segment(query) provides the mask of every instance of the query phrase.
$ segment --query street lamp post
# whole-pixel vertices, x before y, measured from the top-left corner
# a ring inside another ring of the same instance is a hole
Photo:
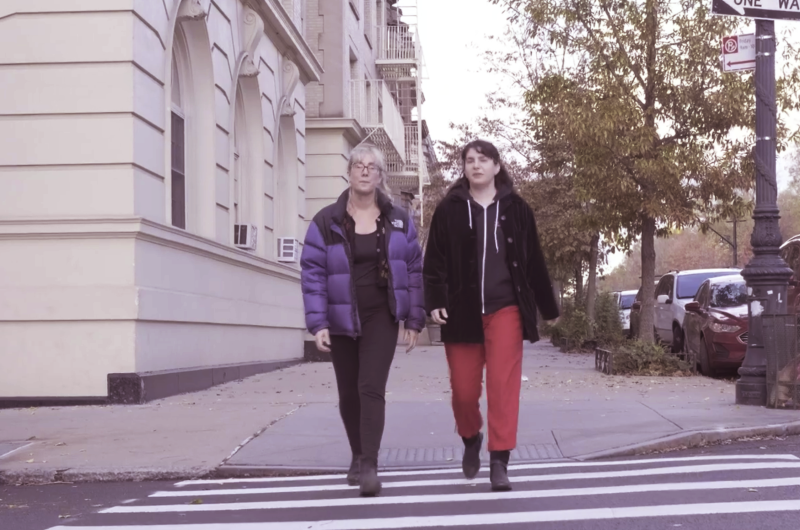
[[[792,272],[778,254],[781,238],[778,223],[780,217],[777,205],[776,158],[776,126],[777,114],[775,88],[775,49],[774,20],[756,20],[756,146],[754,152],[756,172],[756,204],[753,216],[755,224],[751,239],[754,256],[744,269],[742,275],[747,281],[749,300],[749,337],[745,359],[739,370],[740,379],[736,382],[736,404],[762,406],[767,403],[766,380],[767,355],[776,353],[765,350],[761,316],[786,313],[787,285]]]

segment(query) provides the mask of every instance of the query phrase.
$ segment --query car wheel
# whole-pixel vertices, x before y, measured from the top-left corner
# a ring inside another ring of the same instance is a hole
[[[684,353],[684,339],[682,329],[678,326],[673,326],[673,335],[671,349],[672,353],[680,355]]]
[[[716,377],[716,372],[713,366],[710,361],[704,337],[701,337],[700,341],[699,356],[701,371],[705,376],[710,377]]]

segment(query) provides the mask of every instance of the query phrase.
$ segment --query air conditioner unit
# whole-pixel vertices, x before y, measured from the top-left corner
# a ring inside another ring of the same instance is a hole
[[[254,225],[234,224],[234,245],[239,248],[251,250],[255,250],[257,243],[257,227]]]
[[[277,239],[278,247],[278,262],[297,263],[299,258],[299,243],[297,239],[284,237]]]

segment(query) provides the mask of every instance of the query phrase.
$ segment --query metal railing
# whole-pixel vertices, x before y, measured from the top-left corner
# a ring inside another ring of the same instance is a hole
[[[394,26],[380,26],[376,28],[378,39],[378,60],[405,62],[416,62],[419,57],[419,42],[416,25],[410,25],[402,24]]]
[[[399,110],[386,83],[381,80],[351,80],[350,117],[356,120],[369,133],[376,135],[375,143],[380,144],[384,134],[402,163],[405,159],[406,143],[403,120]]]

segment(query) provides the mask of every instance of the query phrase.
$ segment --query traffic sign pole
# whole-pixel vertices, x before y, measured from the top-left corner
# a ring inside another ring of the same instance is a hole
[[[779,255],[779,248],[782,241],[778,224],[780,217],[777,205],[776,158],[777,105],[776,100],[774,20],[756,20],[756,69],[755,74],[756,96],[756,146],[754,152],[754,159],[756,171],[756,204],[753,216],[755,224],[751,240],[754,256],[741,273],[747,282],[750,295],[748,344],[744,361],[739,370],[740,379],[736,382],[736,404],[762,406],[767,405],[767,359],[776,355],[776,351],[766,351],[761,317],[768,315],[785,314],[787,309],[787,288],[792,272]]]

